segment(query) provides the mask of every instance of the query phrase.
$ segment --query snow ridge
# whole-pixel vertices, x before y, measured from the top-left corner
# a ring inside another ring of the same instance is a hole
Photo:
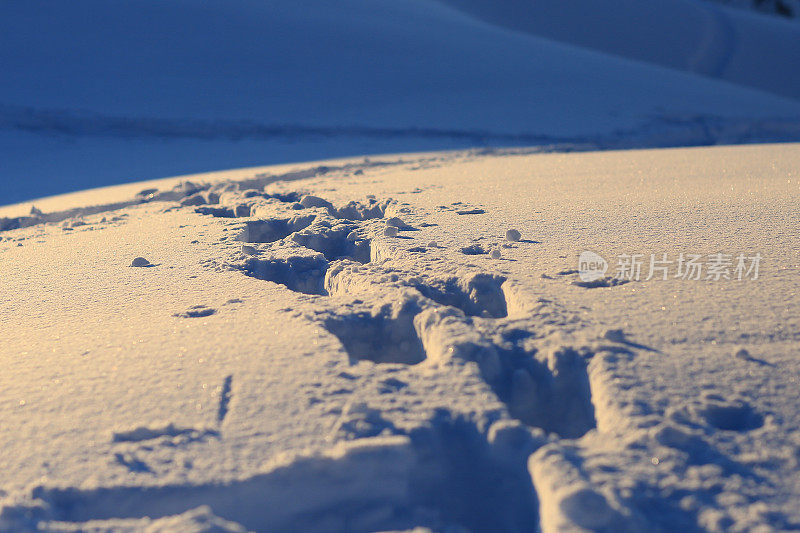
[[[421,140],[449,139],[466,147],[479,146],[545,146],[555,149],[581,150],[678,146],[697,146],[734,143],[797,141],[800,137],[800,117],[746,118],[724,117],[712,115],[684,115],[673,113],[647,117],[636,127],[588,135],[573,135],[561,136],[535,132],[502,132],[498,131],[417,127],[408,128],[336,125],[269,124],[248,120],[213,120],[169,118],[107,116],[96,113],[14,106],[0,104],[0,129],[71,137],[150,138],[218,140],[272,139],[305,140],[320,138],[416,139]],[[702,68],[709,70],[722,70],[725,58],[708,59],[710,52],[700,50],[691,60],[695,64],[716,63]],[[730,33],[709,8],[711,24],[720,26],[718,33]]]

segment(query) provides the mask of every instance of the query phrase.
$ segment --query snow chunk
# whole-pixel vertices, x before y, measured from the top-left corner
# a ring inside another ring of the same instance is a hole
[[[392,217],[388,219],[385,222],[387,226],[393,226],[397,228],[402,228],[406,227],[406,225],[404,221],[398,217]]]
[[[333,205],[328,201],[316,196],[310,195],[304,195],[300,200],[300,204],[304,207],[309,208],[316,207],[325,208],[329,208],[333,209]]]
[[[200,193],[196,193],[196,194],[189,196],[185,198],[180,201],[180,205],[185,206],[197,206],[202,205],[206,203],[206,198]]]
[[[148,260],[142,257],[135,257],[130,265],[132,267],[149,267],[153,266]]]

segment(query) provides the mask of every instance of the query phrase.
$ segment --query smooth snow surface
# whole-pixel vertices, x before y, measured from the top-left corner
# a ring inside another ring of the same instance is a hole
[[[760,16],[707,1],[689,0],[574,0],[567,2],[556,0],[497,0],[490,2],[483,0],[440,0],[491,23],[525,33],[644,62],[720,79],[796,99],[800,98],[800,69],[790,68],[800,62],[800,26],[784,20]]]
[[[538,146],[583,149],[698,145],[800,140],[798,26],[739,11],[732,15],[710,4],[674,0],[651,2],[534,2],[540,11],[518,13],[516,2],[481,2],[500,19],[487,23],[471,15],[477,4],[460,0],[455,8],[432,0],[257,1],[253,0],[134,0],[129,2],[29,0],[0,2],[0,204],[116,183],[228,168],[367,154],[493,146]],[[507,28],[509,16],[525,26],[525,32]]]
[[[800,1],[796,0],[709,0],[737,8],[757,11],[766,15],[783,17],[787,20],[797,21],[800,20]]]
[[[800,144],[587,153],[464,152],[394,156],[242,170],[90,191],[0,210],[0,362],[0,498],[0,531],[369,531],[464,528],[474,531],[768,531],[800,528],[800,390],[797,214],[800,210]],[[577,257],[587,250],[606,258],[612,271],[620,254],[744,254],[762,256],[758,279],[684,279],[582,282]]]

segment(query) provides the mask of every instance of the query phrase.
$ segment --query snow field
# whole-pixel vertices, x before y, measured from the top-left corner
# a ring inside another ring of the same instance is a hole
[[[117,292],[86,294],[109,306],[137,306],[122,314],[132,327],[106,325],[84,340],[67,319],[49,321],[67,340],[64,354],[40,355],[42,363],[3,388],[10,399],[26,401],[5,413],[22,433],[40,418],[28,415],[75,394],[70,410],[102,402],[110,413],[97,427],[79,427],[55,450],[30,449],[31,460],[3,463],[10,475],[0,517],[4,528],[66,530],[189,526],[281,530],[360,531],[460,526],[479,531],[638,530],[653,528],[747,529],[792,524],[791,505],[779,499],[797,489],[783,473],[797,469],[787,389],[772,388],[790,379],[792,337],[750,328],[741,317],[742,336],[714,346],[681,335],[726,336],[712,329],[656,329],[676,339],[662,340],[627,307],[644,293],[650,303],[662,285],[637,282],[580,286],[572,258],[553,233],[574,224],[585,233],[606,224],[588,224],[577,208],[600,200],[619,206],[623,223],[629,213],[604,183],[607,165],[629,169],[631,191],[640,186],[638,168],[659,160],[670,178],[685,172],[697,152],[680,150],[648,153],[442,156],[423,171],[419,159],[319,167],[219,182],[195,180],[153,188],[126,202],[108,193],[108,206],[6,218],[1,251],[5,276],[40,307],[68,318],[81,293],[59,296],[47,271],[26,269],[26,254],[114,247],[119,258],[94,265],[93,283]],[[463,185],[463,176],[485,176],[494,164],[515,196],[531,174],[547,176],[547,164],[564,172],[573,165],[591,180],[546,184],[553,207],[541,220],[520,220],[529,214],[493,200],[482,183]],[[777,181],[760,193],[782,198],[786,175],[763,161],[791,162],[796,146],[709,149],[701,153],[725,162],[731,188],[715,194],[733,195],[741,184],[741,161]],[[137,386],[133,397],[99,378],[89,393],[52,386],[52,369],[74,367],[73,343],[95,368],[123,367]],[[54,254],[49,258],[69,282],[83,277],[93,258]],[[684,193],[702,201],[712,188],[683,182],[678,187],[644,188],[651,196]],[[713,306],[708,285],[668,285],[667,295],[685,291]],[[747,290],[770,293],[774,284],[725,286],[727,304]],[[21,324],[39,324],[41,314],[12,298]],[[204,387],[185,391],[162,377],[169,373],[186,383],[199,373]],[[26,347],[42,347],[39,331],[19,326]],[[59,426],[43,414],[42,441]],[[403,221],[394,238],[382,233],[393,218]],[[507,227],[519,228],[526,239],[505,241]],[[434,175],[444,191],[418,189]],[[154,267],[127,268],[139,253]],[[166,320],[173,330],[168,344],[157,327]],[[0,435],[23,457],[18,436]],[[39,378],[51,385],[44,398],[34,390]],[[45,479],[37,469],[42,456],[52,464]],[[734,198],[707,219],[721,220]],[[663,224],[663,218],[649,220],[637,212],[639,224]],[[763,273],[766,280],[781,280],[778,268]],[[119,352],[95,342],[120,341]],[[484,252],[502,246],[501,260]],[[751,305],[753,313],[776,313]],[[93,320],[82,308],[79,321]],[[121,393],[126,402],[106,401]]]

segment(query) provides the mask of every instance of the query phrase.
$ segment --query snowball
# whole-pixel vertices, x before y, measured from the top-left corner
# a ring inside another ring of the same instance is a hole
[[[397,237],[399,232],[398,228],[394,226],[386,226],[384,230],[384,235],[388,237]]]
[[[509,229],[506,233],[506,239],[510,241],[515,242],[519,241],[521,238],[521,234],[518,230],[514,229]]]
[[[426,245],[429,247],[434,248],[438,248],[438,245],[436,241],[431,241]]]
[[[145,267],[152,266],[150,262],[146,259],[142,257],[137,257],[135,258],[134,258],[130,266],[133,267]]]
[[[256,248],[252,246],[248,245],[242,245],[242,250],[241,248],[242,253],[246,254],[247,255],[257,255],[258,252]]]
[[[387,226],[393,226],[398,228],[402,228],[406,226],[406,225],[403,220],[398,217],[392,217],[388,219],[385,222]]]
[[[500,259],[502,254],[499,248],[493,248],[490,252],[490,257],[494,259]]]

